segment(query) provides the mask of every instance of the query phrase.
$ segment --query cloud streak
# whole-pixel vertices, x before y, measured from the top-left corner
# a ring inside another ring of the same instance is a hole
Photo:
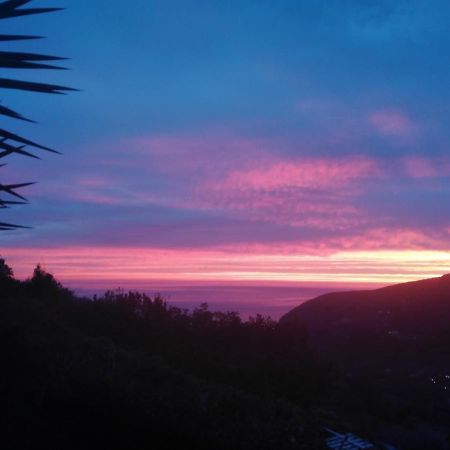
[[[400,138],[407,138],[414,137],[417,133],[417,128],[407,114],[399,111],[381,110],[372,113],[369,117],[369,122],[375,129],[378,132],[382,135]]]

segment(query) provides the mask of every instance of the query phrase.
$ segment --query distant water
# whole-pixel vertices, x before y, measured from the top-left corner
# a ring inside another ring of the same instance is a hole
[[[159,289],[153,288],[138,289],[150,295],[159,293],[172,305],[185,309],[191,310],[206,302],[212,311],[238,311],[242,318],[246,319],[250,316],[260,314],[271,317],[276,320],[293,308],[306,301],[317,296],[335,289],[315,287],[241,286],[163,286]],[[91,296],[95,294],[101,294],[105,290],[97,289],[74,289],[78,294]]]

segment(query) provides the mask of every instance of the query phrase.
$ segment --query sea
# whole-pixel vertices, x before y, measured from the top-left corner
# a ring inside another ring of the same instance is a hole
[[[277,286],[249,286],[241,285],[237,286],[221,285],[162,285],[158,286],[144,286],[134,289],[152,296],[159,294],[171,305],[191,311],[203,303],[207,303],[211,311],[220,311],[224,312],[231,311],[238,312],[242,319],[246,320],[251,316],[259,314],[277,320],[283,315],[292,309],[308,300],[328,292],[347,289],[340,287],[339,289],[327,287]],[[106,290],[99,287],[78,288],[69,286],[80,296],[87,296],[100,295]]]

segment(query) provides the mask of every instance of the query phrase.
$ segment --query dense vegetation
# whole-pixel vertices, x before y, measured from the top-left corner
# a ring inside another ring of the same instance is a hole
[[[2,443],[8,442],[7,449],[47,448],[51,449],[130,448],[208,448],[212,449],[285,448],[321,448],[322,434],[313,419],[297,405],[310,405],[313,399],[321,396],[321,386],[329,374],[306,350],[303,336],[296,337],[287,333],[277,333],[274,321],[259,316],[243,324],[237,313],[211,313],[204,304],[191,313],[169,306],[159,297],[151,298],[139,293],[108,292],[94,300],[77,298],[38,266],[32,278],[24,283],[14,280],[11,272],[4,263],[1,270],[0,328],[2,355],[1,397],[2,401]]]
[[[344,368],[327,363],[310,348],[304,328],[296,326],[281,326],[268,318],[258,316],[243,322],[236,312],[212,313],[204,304],[191,312],[167,305],[164,299],[135,292],[108,292],[95,299],[79,298],[59,284],[54,277],[38,266],[29,281],[14,280],[12,270],[0,259],[0,324],[2,369],[0,379],[0,393],[2,400],[0,428],[4,448],[22,450],[37,448],[58,449],[168,449],[176,448],[241,449],[324,449],[324,426],[362,434],[375,442],[387,441],[408,449],[448,449],[448,438],[440,425],[446,406],[427,391],[423,393],[414,385],[414,409],[407,400],[408,386],[367,371],[354,375]]]

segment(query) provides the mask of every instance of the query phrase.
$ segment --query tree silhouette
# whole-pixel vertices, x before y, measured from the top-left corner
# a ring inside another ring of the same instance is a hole
[[[58,70],[65,70],[65,68],[53,65],[52,61],[60,61],[66,59],[53,56],[31,53],[0,51],[0,68],[6,69],[43,70],[53,69]],[[33,151],[41,150],[53,153],[60,153],[55,150],[18,135],[10,131],[0,128],[0,159],[16,154],[31,158],[40,159]],[[76,89],[55,85],[0,77],[0,88],[40,93],[61,94]],[[22,8],[33,1],[31,0],[8,0],[0,3],[0,19],[6,19],[61,10],[61,8]],[[0,209],[4,209],[14,205],[27,203],[26,198],[16,192],[19,189],[35,183],[21,183],[8,185],[0,183]],[[21,114],[5,106],[0,105],[0,115],[18,120],[35,123],[27,118]],[[41,36],[15,35],[0,35],[0,42],[17,41],[41,39]],[[0,231],[7,231],[25,227],[8,223],[0,222]],[[1,163],[0,168],[6,165]]]
[[[14,273],[11,267],[7,265],[4,259],[0,257],[0,279],[9,279],[13,278]]]

